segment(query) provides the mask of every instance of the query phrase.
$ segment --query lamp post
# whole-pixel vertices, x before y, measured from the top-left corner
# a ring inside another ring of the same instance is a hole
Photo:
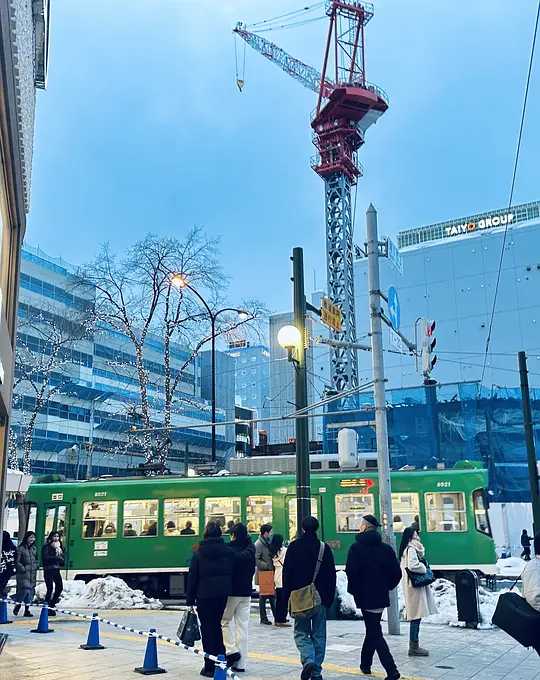
[[[288,359],[294,364],[295,374],[295,402],[296,410],[304,409],[308,406],[307,399],[307,383],[305,353],[305,326],[306,304],[304,289],[303,266],[303,248],[293,248],[293,281],[294,325],[288,325],[281,328],[278,333],[278,342],[288,353]],[[307,418],[303,417],[295,419],[296,443],[296,485],[297,507],[297,531],[300,536],[302,520],[311,514],[310,466],[309,461],[309,434]]]
[[[211,441],[211,461],[216,462],[216,360],[216,321],[219,315],[225,312],[235,312],[243,320],[248,320],[249,314],[244,310],[231,307],[222,308],[216,311],[212,310],[208,303],[200,293],[192,286],[188,282],[186,276],[181,273],[171,273],[171,283],[175,286],[181,289],[188,289],[197,297],[204,307],[210,319],[211,325],[211,418],[212,422]]]

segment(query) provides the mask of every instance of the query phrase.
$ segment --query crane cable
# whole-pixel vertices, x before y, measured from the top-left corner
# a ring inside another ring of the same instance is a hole
[[[242,74],[240,78],[238,63],[237,34],[234,34],[235,64],[236,83],[238,88],[242,93],[245,82],[245,74],[246,52],[246,42],[243,43],[243,51]]]
[[[533,36],[527,77],[517,144],[508,206],[508,212],[512,205],[519,158],[527,104],[531,76],[534,59],[536,41],[540,16],[540,0],[539,0],[537,9],[535,26]],[[492,334],[496,304],[499,288],[508,230],[508,220],[505,228],[500,256],[494,296],[485,348],[481,379],[482,384],[485,375],[487,360]]]
[[[265,28],[269,25],[273,24],[278,21],[285,19],[297,19],[302,13],[306,14],[315,10],[323,7],[325,3],[323,2],[317,2],[315,4],[303,7],[303,8],[282,14],[275,17],[250,24],[246,28],[256,31],[261,28]]]

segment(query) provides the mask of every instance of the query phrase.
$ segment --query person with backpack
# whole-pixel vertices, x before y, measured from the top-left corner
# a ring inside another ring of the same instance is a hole
[[[398,585],[402,575],[400,565],[392,547],[384,543],[380,534],[377,530],[381,525],[373,515],[368,514],[362,518],[357,536],[348,553],[346,567],[346,573],[348,581],[348,592],[352,594],[357,606],[361,609],[366,631],[361,653],[360,668],[363,674],[370,675],[373,658],[376,651],[386,672],[386,680],[399,680],[400,674],[382,633],[381,620],[384,609],[390,605],[389,593]]]
[[[253,578],[255,570],[255,549],[245,525],[237,522],[230,530],[231,539],[229,546],[233,553],[232,586],[221,621],[223,639],[226,651],[227,665],[233,668],[234,672],[245,672],[248,655],[248,635]]]
[[[32,616],[29,606],[32,602],[34,598],[38,565],[38,560],[35,542],[36,542],[36,537],[34,532],[28,530],[17,550],[16,575],[17,590],[16,591],[16,604],[13,611],[14,615],[18,615],[21,607],[21,603],[24,603],[24,616],[28,618]]]
[[[525,561],[529,561],[531,558],[531,543],[533,540],[533,538],[529,536],[527,530],[523,528],[520,540],[522,548],[521,558]]]
[[[406,620],[410,622],[409,648],[408,656],[429,656],[429,651],[419,646],[419,634],[421,619],[437,612],[437,609],[430,584],[420,585],[414,582],[415,575],[425,575],[428,571],[428,566],[425,560],[425,551],[415,526],[404,528],[398,555],[402,572]]]
[[[336,588],[336,573],[334,559],[330,547],[318,538],[319,521],[314,517],[305,517],[301,523],[302,535],[291,543],[287,549],[283,567],[283,583],[284,595],[289,603],[289,610],[294,620],[294,638],[302,662],[301,680],[319,680],[322,676],[322,666],[326,650],[326,608],[331,606],[334,600]]]

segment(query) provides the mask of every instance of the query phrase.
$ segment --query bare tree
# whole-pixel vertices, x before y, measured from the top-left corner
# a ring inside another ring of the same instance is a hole
[[[15,368],[13,404],[20,431],[19,436],[11,427],[9,437],[9,464],[11,468],[18,469],[18,452],[22,449],[22,469],[25,474],[29,474],[31,470],[31,455],[34,431],[38,416],[50,399],[60,392],[71,380],[68,366],[78,363],[79,342],[92,338],[94,320],[92,300],[89,300],[88,309],[59,313],[58,309],[35,310],[25,305],[19,306],[24,312],[18,323],[18,328],[15,358]],[[29,408],[24,407],[30,401]]]
[[[111,328],[127,338],[133,349],[133,358],[127,361],[122,352],[108,361],[108,365],[115,369],[119,376],[134,375],[138,387],[140,419],[146,461],[165,460],[170,448],[169,435],[176,403],[189,401],[189,396],[179,390],[186,370],[208,340],[209,316],[208,311],[198,298],[176,283],[179,275],[206,300],[210,309],[217,308],[228,283],[217,258],[217,242],[206,237],[200,229],[194,228],[181,240],[150,235],[133,245],[123,257],[112,253],[108,245],[103,246],[96,259],[80,271],[81,282],[90,282],[96,289],[96,316],[104,327],[104,332]],[[145,356],[149,339],[157,336],[161,342],[163,371],[161,376],[152,371]],[[261,306],[251,303],[242,320],[222,318],[219,333],[243,323],[250,323],[260,315]],[[181,366],[174,366],[174,344],[190,347],[187,358]],[[158,395],[159,409],[152,408],[154,400],[149,397],[150,386]],[[160,442],[156,456],[156,439]],[[159,437],[155,431],[159,427]]]

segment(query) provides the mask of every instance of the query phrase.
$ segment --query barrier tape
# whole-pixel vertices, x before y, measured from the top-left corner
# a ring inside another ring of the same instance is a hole
[[[62,609],[47,605],[47,609],[67,615],[73,616],[91,621],[95,618],[100,622],[118,629],[145,637],[154,637],[161,640],[190,652],[200,657],[213,661],[216,665],[225,670],[228,676],[233,680],[240,680],[233,670],[227,667],[225,662],[199,648],[188,646],[181,642],[156,632],[143,631],[119,624],[113,621],[103,618],[99,616],[95,617],[75,611]],[[23,606],[35,606],[44,607],[45,603],[40,604],[20,602],[10,598],[3,598],[0,602]]]

